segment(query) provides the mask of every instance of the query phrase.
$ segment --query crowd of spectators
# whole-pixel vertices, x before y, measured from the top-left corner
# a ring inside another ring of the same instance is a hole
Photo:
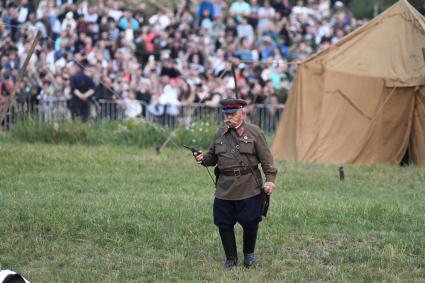
[[[274,105],[285,102],[296,71],[295,63],[335,43],[342,37],[362,25],[363,21],[356,20],[341,1],[319,0],[298,1],[294,6],[287,0],[236,0],[232,2],[221,0],[187,0],[169,2],[175,7],[163,7],[153,0],[128,9],[122,1],[100,1],[75,3],[71,0],[41,0],[36,8],[31,0],[10,1],[2,0],[0,6],[2,21],[0,28],[0,109],[11,92],[36,30],[41,31],[41,39],[29,63],[26,74],[17,89],[16,102],[27,102],[40,108],[47,107],[57,98],[68,99],[72,114],[87,120],[90,114],[88,107],[99,100],[112,100],[125,109],[127,117],[134,117],[143,113],[138,101],[145,103],[152,114],[163,115],[160,105],[171,105],[166,109],[168,115],[178,115],[180,104],[201,103],[211,107],[217,107],[221,99],[234,95],[235,85],[230,69],[231,64],[235,64],[237,83],[240,95],[252,104]]]

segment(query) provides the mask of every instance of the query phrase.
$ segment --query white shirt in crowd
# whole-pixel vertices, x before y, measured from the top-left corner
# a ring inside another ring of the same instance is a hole
[[[169,84],[167,84],[164,88],[163,93],[159,98],[159,103],[163,105],[167,105],[166,112],[167,114],[175,116],[179,114],[179,109],[178,107],[180,103],[178,99],[178,97],[179,93],[178,88],[174,87]]]
[[[126,118],[137,118],[142,112],[142,108],[140,102],[134,99],[129,98],[127,97],[120,101],[119,100],[120,105],[124,108],[124,114]]]
[[[29,13],[29,9],[26,7],[23,6],[19,8],[18,20],[20,23],[24,23],[27,19]]]

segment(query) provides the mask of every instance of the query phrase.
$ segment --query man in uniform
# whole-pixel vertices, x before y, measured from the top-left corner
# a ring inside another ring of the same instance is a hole
[[[243,228],[243,242],[244,266],[248,268],[254,265],[256,260],[254,251],[256,242],[259,223],[262,218],[262,208],[265,194],[271,195],[275,188],[275,179],[277,171],[273,164],[273,159],[262,130],[254,125],[244,122],[246,101],[239,99],[226,99],[221,102],[223,108],[225,127],[220,129],[215,136],[214,141],[208,152],[204,154],[200,152],[194,154],[197,163],[207,166],[217,166],[218,172],[213,210],[214,223],[219,229],[220,236],[226,257],[224,268],[230,269],[237,265],[238,259],[234,228],[237,221]],[[266,179],[263,185],[262,177],[258,167],[260,162]]]

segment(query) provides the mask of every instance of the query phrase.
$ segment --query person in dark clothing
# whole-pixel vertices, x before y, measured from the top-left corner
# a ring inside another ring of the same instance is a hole
[[[174,60],[168,57],[164,59],[160,74],[160,76],[164,76],[166,75],[170,77],[171,78],[177,78],[180,74],[179,70],[178,70],[173,61]]]
[[[149,105],[151,101],[152,95],[151,90],[150,92],[149,86],[147,82],[141,82],[139,88],[136,92],[136,98],[137,100],[142,102],[142,117],[145,117],[146,115],[146,111],[147,105]]]
[[[104,75],[101,78],[101,82],[97,85],[95,89],[95,93],[94,98],[95,96],[96,101],[100,102],[100,119],[117,119],[117,115],[118,111],[117,105],[115,102],[116,99],[118,99],[117,95],[114,93],[111,79],[108,76]]]
[[[87,122],[90,116],[90,98],[95,92],[95,87],[93,79],[84,73],[82,65],[77,63],[73,66],[76,68],[76,72],[71,76],[70,80],[71,92],[72,96],[71,101],[71,114],[73,119],[80,116],[83,122]]]
[[[95,98],[98,100],[115,100],[116,98],[116,96],[112,89],[112,83],[110,78],[106,76],[102,76],[101,81],[95,89]]]

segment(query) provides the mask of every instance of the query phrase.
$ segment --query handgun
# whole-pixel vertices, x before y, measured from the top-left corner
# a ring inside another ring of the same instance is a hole
[[[197,155],[201,154],[201,151],[195,148],[185,145],[182,146],[190,150],[191,150],[191,151],[194,156],[198,156]]]

